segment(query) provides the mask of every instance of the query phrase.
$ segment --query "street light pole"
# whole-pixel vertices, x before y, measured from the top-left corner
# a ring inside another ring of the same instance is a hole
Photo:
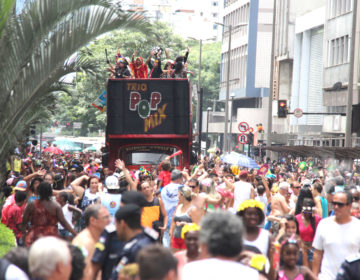
[[[228,27],[229,36],[228,47],[228,60],[226,88],[226,92],[225,111],[225,123],[224,134],[223,149],[223,153],[227,153],[228,151],[228,124],[229,114],[228,110],[229,94],[230,75],[230,71],[231,51],[231,37],[232,31],[232,27],[231,23]]]
[[[352,114],[353,92],[353,86],[354,64],[355,46],[356,32],[356,28],[357,6],[357,1],[353,1],[353,6],[352,27],[351,40],[350,51],[349,74],[348,91],[347,95],[346,118],[345,142],[345,147],[352,147],[352,138],[351,134],[352,120]]]
[[[200,121],[201,108],[200,103],[201,105],[201,100],[200,100],[202,97],[200,93],[201,91],[201,71],[202,53],[202,40],[201,38],[199,42],[200,44],[199,61],[198,80],[197,94],[198,98],[197,102],[196,121],[197,126],[198,144],[198,152],[200,155],[201,151],[201,131],[200,126],[201,128]]]
[[[232,115],[231,113],[230,116],[230,138],[229,142],[230,142],[228,146],[230,148],[230,152],[232,149],[232,138],[233,140],[232,135]],[[233,108],[233,103],[235,95],[233,92],[231,95],[231,112],[232,114]]]
[[[206,131],[206,135],[205,142],[206,140],[205,151],[205,155],[207,152],[208,148],[207,144],[208,140],[207,142],[208,138],[208,134],[209,120],[209,112],[211,111],[211,107],[208,107],[207,110],[207,124]]]
[[[229,104],[230,78],[230,71],[231,43],[231,39],[233,26],[231,24],[229,25],[228,26],[222,23],[214,22],[214,23],[228,28],[229,35],[228,48],[228,58],[226,88],[225,112],[225,126],[224,130],[223,149],[223,153],[229,152],[228,151],[228,133],[229,109]],[[246,23],[240,23],[235,26],[234,29],[239,27],[248,25],[247,21]]]
[[[276,13],[276,1],[274,0],[273,9],[272,33],[271,57],[270,72],[270,85],[269,94],[268,111],[268,115],[267,119],[268,122],[266,134],[267,134],[266,140],[266,144],[269,148],[271,145],[271,141],[272,141],[271,137],[272,125],[272,111],[273,91],[274,79],[273,74],[274,64],[274,60],[275,40],[275,33]],[[270,150],[267,150],[267,156],[269,157],[271,152]]]

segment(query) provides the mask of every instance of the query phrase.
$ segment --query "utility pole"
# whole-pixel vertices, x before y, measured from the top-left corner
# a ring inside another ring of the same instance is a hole
[[[228,151],[228,128],[229,110],[229,94],[230,72],[231,52],[231,37],[232,31],[232,27],[231,23],[228,27],[229,36],[228,47],[228,60],[226,88],[226,92],[225,111],[225,126],[224,130],[223,149],[223,153],[227,153]]]
[[[198,98],[196,116],[197,131],[198,139],[198,152],[200,155],[201,151],[201,131],[200,118],[200,114],[202,114],[201,109],[201,99],[202,97],[200,93],[201,91],[201,72],[202,52],[202,39],[200,39],[199,42],[200,46],[199,55],[199,64],[198,77],[197,94]]]
[[[276,1],[278,0],[274,0],[273,6],[273,10],[272,31],[271,55],[270,74],[270,87],[269,92],[268,113],[268,122],[266,134],[267,134],[266,140],[266,144],[269,148],[270,147],[272,142],[271,136],[272,128],[272,110],[273,92],[274,78],[273,74],[274,66],[274,60],[275,40],[275,33],[276,13]],[[266,151],[268,158],[270,155],[271,151],[267,150],[267,153]]]
[[[349,71],[349,75],[348,90],[347,97],[346,116],[346,120],[345,143],[345,147],[352,147],[352,135],[351,131],[352,123],[352,114],[353,92],[353,87],[354,65],[355,47],[356,31],[357,9],[357,0],[354,0],[353,3],[352,29],[351,36],[350,54]]]

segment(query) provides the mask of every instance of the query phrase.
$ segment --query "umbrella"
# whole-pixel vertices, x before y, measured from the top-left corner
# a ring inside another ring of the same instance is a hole
[[[81,148],[77,146],[67,145],[60,145],[59,148],[60,146],[62,150],[69,152],[81,151],[82,150]]]
[[[255,161],[251,158],[241,154],[235,152],[231,152],[231,153],[224,155],[221,158],[222,161],[229,164],[234,165],[236,165],[249,168],[259,168],[259,167]]]
[[[50,146],[43,150],[45,152],[47,152],[55,154],[64,154],[64,152],[60,149],[59,148],[54,146]]]
[[[86,152],[97,151],[97,148],[92,146],[91,147],[87,147],[85,150]]]

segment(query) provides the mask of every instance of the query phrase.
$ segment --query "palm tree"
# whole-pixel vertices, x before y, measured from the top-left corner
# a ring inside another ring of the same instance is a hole
[[[119,28],[140,29],[146,31],[150,31],[150,26],[141,14],[123,11],[118,5],[113,5],[111,0],[33,0],[28,3],[22,13],[18,15],[9,12],[13,6],[13,0],[0,0],[1,4],[6,2],[7,6],[0,4],[0,104],[0,164],[5,161],[6,156],[15,143],[16,132],[21,131],[35,118],[39,99],[47,94],[52,90],[52,86],[65,74],[70,72],[85,69],[81,66],[87,62],[76,59],[77,63],[64,64],[66,59],[90,41],[103,33]]]

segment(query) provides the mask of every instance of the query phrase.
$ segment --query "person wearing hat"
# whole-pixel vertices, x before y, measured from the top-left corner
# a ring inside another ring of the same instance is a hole
[[[27,185],[26,181],[22,180],[18,181],[13,189],[14,191],[15,192],[6,199],[2,209],[1,218],[1,223],[7,225],[7,222],[8,212],[11,206],[15,204],[16,203],[15,198],[15,196],[16,192],[20,191],[21,192],[26,192],[27,190]],[[22,210],[24,211],[25,209],[26,203],[22,205]]]
[[[12,229],[15,235],[18,246],[23,246],[21,227],[22,222],[22,218],[24,211],[24,207],[26,204],[26,200],[27,196],[26,192],[22,191],[17,191],[15,194],[15,203],[10,206],[8,210],[6,215],[7,225],[10,229]]]
[[[117,176],[115,175],[110,175],[112,176],[108,176],[105,180],[105,186],[107,190],[107,192],[102,192],[100,196],[100,200],[101,204],[107,208],[112,218],[114,217],[117,210],[119,209],[122,195],[121,190],[119,184],[119,180]]]
[[[160,49],[157,53],[156,55],[153,50],[150,54],[155,55],[155,58],[153,63],[151,63],[151,60],[149,60],[148,65],[150,72],[149,77],[152,78],[159,78],[165,73],[169,73],[172,71],[170,70],[162,70],[161,67],[161,55],[162,51]]]
[[[135,50],[132,56],[130,66],[131,69],[134,74],[135,78],[148,78],[148,68],[147,66],[149,61],[150,61],[152,55],[151,53],[145,62],[144,64],[143,59],[142,57],[138,56],[135,61],[135,57],[137,53],[137,51]]]
[[[183,182],[183,175],[181,171],[176,169],[174,169],[171,173],[171,182],[162,189],[161,194],[161,198],[164,204],[166,212],[168,216],[168,223],[166,231],[164,232],[163,239],[163,245],[166,247],[170,247],[170,238],[169,231],[172,219],[174,213],[179,200],[178,196],[178,192],[179,188]]]
[[[116,229],[117,235],[120,241],[124,241],[126,242],[124,246],[117,266],[113,274],[111,279],[118,279],[118,274],[125,265],[137,262],[136,261],[136,257],[138,253],[141,249],[146,247],[156,242],[158,235],[153,231],[142,228],[141,223],[141,209],[138,205],[134,204],[127,204],[119,209],[115,214],[116,222]]]
[[[248,173],[245,169],[240,172],[240,177],[239,175],[240,180],[234,183],[234,202],[233,207],[236,211],[241,203],[247,200],[255,198],[255,194],[254,189],[251,184],[247,181],[248,177]]]

